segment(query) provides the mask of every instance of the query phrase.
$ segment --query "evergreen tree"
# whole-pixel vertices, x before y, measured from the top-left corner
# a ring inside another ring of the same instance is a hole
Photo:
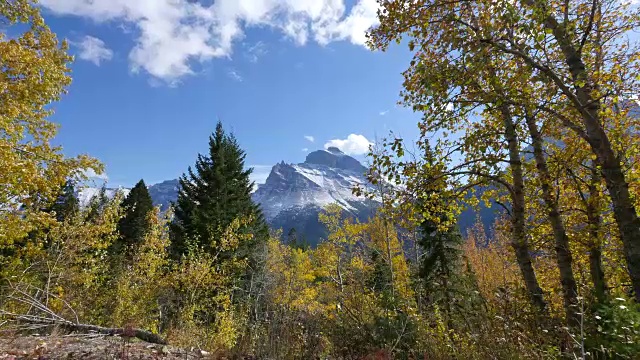
[[[426,219],[420,226],[421,236],[418,241],[423,251],[423,259],[420,268],[420,276],[424,281],[426,293],[429,303],[437,305],[442,308],[449,329],[453,328],[452,310],[454,306],[454,301],[459,300],[456,294],[460,292],[460,277],[459,271],[461,264],[461,254],[462,237],[459,231],[455,226],[444,231],[440,230],[435,222]],[[443,222],[447,220],[443,214]]]
[[[420,228],[420,237],[418,241],[423,251],[423,258],[420,270],[420,275],[426,283],[427,287],[432,287],[436,282],[446,283],[460,267],[462,237],[458,229],[454,227],[450,228],[445,231],[439,230],[437,225],[432,221],[422,221]]]
[[[47,211],[55,213],[56,220],[59,222],[63,222],[66,220],[71,218],[77,214],[79,210],[79,202],[75,193],[75,183],[71,180],[67,180],[64,186],[62,187],[60,192],[54,203]]]
[[[224,133],[222,124],[218,121],[215,132],[209,138],[209,155],[199,154],[194,169],[190,167],[187,172],[179,180],[179,189],[177,201],[175,205],[175,219],[171,225],[172,239],[172,255],[179,256],[187,253],[190,244],[196,245],[213,254],[217,253],[219,249],[217,242],[226,228],[237,218],[251,216],[253,220],[250,226],[242,229],[255,235],[252,241],[241,245],[233,256],[239,258],[248,258],[256,244],[268,238],[268,228],[260,210],[250,197],[254,183],[249,179],[253,169],[245,170],[245,154],[233,135]]]
[[[91,222],[95,221],[95,220],[99,219],[100,215],[109,202],[109,198],[107,194],[106,184],[103,184],[98,192],[95,196],[91,198],[86,216],[86,221]]]
[[[126,247],[131,247],[136,245],[142,243],[151,226],[148,217],[153,209],[153,205],[152,200],[146,185],[141,179],[132,189],[126,198],[122,201],[121,205],[123,209],[123,215],[118,224],[118,230],[121,238],[115,243],[119,251]]]
[[[455,306],[454,302],[459,300],[462,289],[462,274],[460,270],[463,266],[462,257],[462,250],[463,238],[454,219],[457,205],[451,194],[452,188],[458,188],[459,184],[450,182],[446,175],[447,167],[443,160],[436,156],[437,150],[432,149],[429,143],[425,143],[423,156],[425,173],[422,179],[422,194],[416,202],[419,212],[426,215],[423,219],[418,229],[418,244],[421,249],[422,256],[419,265],[419,276],[423,282],[427,303],[439,306],[443,311],[449,328],[453,327],[451,310]]]
[[[297,246],[297,232],[295,228],[293,227],[291,228],[290,228],[288,232],[286,241],[287,245],[288,245],[294,248]]]
[[[306,238],[304,233],[299,235],[295,227],[291,227],[286,236],[285,242],[288,246],[295,249],[308,250],[310,246]]]

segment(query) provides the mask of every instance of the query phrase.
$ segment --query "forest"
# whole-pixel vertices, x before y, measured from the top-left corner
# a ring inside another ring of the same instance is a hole
[[[127,196],[96,196],[88,207],[80,206],[75,194],[91,172],[100,173],[104,165],[90,156],[66,157],[54,141],[59,125],[49,119],[71,83],[69,47],[49,29],[34,0],[0,0],[0,20],[13,33],[0,35],[0,338],[42,333],[82,334],[90,330],[150,342],[205,350],[219,358],[302,359],[640,359],[640,153],[640,53],[638,49],[640,10],[636,3],[614,0],[379,0],[378,24],[366,33],[370,50],[383,52],[393,45],[407,47],[413,56],[404,73],[399,103],[421,115],[418,139],[405,139],[393,133],[370,148],[368,178],[377,190],[354,188],[354,193],[380,202],[376,215],[364,222],[353,221],[339,205],[329,205],[319,217],[329,235],[315,248],[306,247],[291,230],[284,238],[281,229],[269,229],[258,206],[251,201],[252,184],[244,153],[235,137],[219,123],[209,138],[208,152],[200,155],[180,179],[178,201],[165,213],[154,207],[142,179]],[[462,211],[482,204],[500,209],[502,215],[489,230],[480,223],[464,235],[458,230],[457,219]]]

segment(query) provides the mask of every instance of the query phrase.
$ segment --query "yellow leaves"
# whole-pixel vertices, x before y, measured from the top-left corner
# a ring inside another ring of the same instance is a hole
[[[173,263],[168,273],[164,274],[166,278],[165,283],[169,290],[168,294],[177,294],[180,302],[176,322],[169,332],[169,337],[173,342],[182,346],[200,346],[210,350],[227,349],[233,347],[239,336],[239,329],[242,325],[242,320],[235,308],[236,302],[232,301],[233,295],[238,289],[237,284],[240,275],[246,268],[247,260],[213,254],[200,248],[194,247],[176,263]],[[223,251],[229,251],[237,248],[239,243],[251,237],[251,234],[245,234],[239,231],[245,224],[252,223],[250,218],[234,220],[225,230],[220,239],[215,239],[216,243],[221,246]],[[275,246],[270,242],[269,247]]]
[[[0,62],[3,66],[0,75],[0,126],[3,130],[0,134],[0,210],[0,248],[21,240],[40,223],[49,221],[48,215],[39,210],[51,202],[64,182],[79,169],[92,168],[99,173],[101,168],[96,161],[85,156],[70,159],[63,157],[60,147],[53,147],[49,144],[57,132],[57,125],[46,119],[52,112],[48,106],[54,101],[58,100],[70,83],[68,63],[72,60],[66,53],[66,45],[58,43],[56,37],[45,24],[33,2],[26,0],[2,2],[0,6],[0,18],[11,24],[18,22],[27,23],[27,29],[21,32],[17,26],[17,35],[8,40],[4,34],[0,35]]]
[[[269,300],[283,312],[281,316],[296,319],[302,318],[328,324],[329,328],[340,327],[346,328],[353,327],[361,331],[394,317],[396,309],[403,309],[405,314],[415,313],[414,293],[411,285],[410,272],[402,246],[392,225],[378,216],[365,223],[355,223],[342,217],[342,210],[332,205],[320,218],[330,231],[326,241],[321,242],[316,249],[303,250],[291,248],[274,239],[268,242],[267,277],[271,281],[267,291]],[[389,278],[379,274],[379,270],[386,274],[388,268],[393,275]],[[389,300],[397,307],[390,309]]]
[[[465,257],[469,262],[476,277],[479,290],[483,298],[489,300],[488,305],[497,304],[497,289],[504,288],[514,285],[520,285],[521,281],[518,266],[512,253],[510,246],[511,241],[507,232],[503,231],[496,231],[493,239],[487,245],[487,239],[485,235],[485,230],[481,223],[477,223],[470,231],[463,248]]]
[[[267,271],[275,280],[275,286],[272,288],[271,299],[275,304],[289,308],[295,311],[307,312],[312,314],[321,312],[322,306],[318,301],[319,288],[315,281],[318,275],[311,258],[311,251],[305,251],[301,249],[294,249],[288,246],[281,244],[278,239],[270,239],[268,245],[268,250]]]
[[[221,251],[227,251],[236,249],[241,244],[252,240],[254,236],[252,233],[239,231],[241,229],[251,225],[253,218],[249,216],[248,217],[238,218],[234,219],[224,231],[219,239],[212,240],[220,246]]]
[[[133,259],[130,266],[124,266],[117,280],[115,292],[117,298],[114,307],[111,321],[119,326],[130,325],[158,332],[159,320],[157,310],[159,297],[169,284],[167,280],[171,277],[166,277],[166,267],[169,262],[167,249],[169,244],[167,225],[171,216],[166,216],[161,220],[158,207],[149,213],[148,221],[152,224],[150,229],[137,249],[133,249]]]

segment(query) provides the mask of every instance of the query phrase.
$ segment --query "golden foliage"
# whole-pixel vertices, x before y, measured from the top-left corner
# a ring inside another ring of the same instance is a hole
[[[172,315],[173,320],[168,330],[168,336],[171,341],[185,347],[192,346],[212,350],[221,350],[233,348],[239,336],[238,330],[243,326],[240,315],[234,312],[232,297],[237,285],[237,276],[247,265],[246,260],[220,256],[225,252],[232,251],[245,241],[250,241],[253,235],[240,232],[241,228],[251,223],[251,219],[235,219],[225,230],[220,238],[215,240],[219,245],[219,253],[212,254],[199,248],[192,248],[178,263],[173,263],[167,277],[169,292],[164,300],[169,308],[178,312]]]
[[[29,247],[34,245],[25,243],[28,232],[48,225],[53,221],[50,215],[40,210],[53,201],[61,187],[70,176],[82,176],[80,170],[90,168],[97,172],[101,172],[101,166],[94,160],[86,156],[74,158],[64,158],[60,147],[52,146],[50,142],[57,132],[58,126],[47,119],[53,112],[49,105],[60,98],[71,81],[68,64],[72,59],[67,53],[67,44],[58,42],[57,38],[46,25],[33,1],[20,0],[0,3],[0,21],[13,25],[12,29],[19,29],[25,25],[27,29],[11,37],[5,32],[0,33],[0,62],[2,66],[0,73],[0,145],[0,221],[0,249],[6,248],[14,252],[16,247]]]
[[[171,214],[165,214],[164,220],[160,218],[159,209],[155,208],[149,213],[148,220],[151,225],[149,231],[145,236],[143,242],[134,251],[133,258],[130,263],[125,262],[115,285],[116,302],[113,310],[112,323],[119,326],[129,325],[138,328],[150,329],[156,333],[160,332],[161,310],[157,304],[169,285],[166,278],[166,271],[169,264],[168,252],[169,240],[167,228]]]

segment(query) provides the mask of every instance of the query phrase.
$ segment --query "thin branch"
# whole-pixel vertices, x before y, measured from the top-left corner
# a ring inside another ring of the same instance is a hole
[[[593,27],[597,5],[598,0],[593,0],[590,14],[588,23],[578,48],[578,53],[582,53],[583,48],[593,28]]]

